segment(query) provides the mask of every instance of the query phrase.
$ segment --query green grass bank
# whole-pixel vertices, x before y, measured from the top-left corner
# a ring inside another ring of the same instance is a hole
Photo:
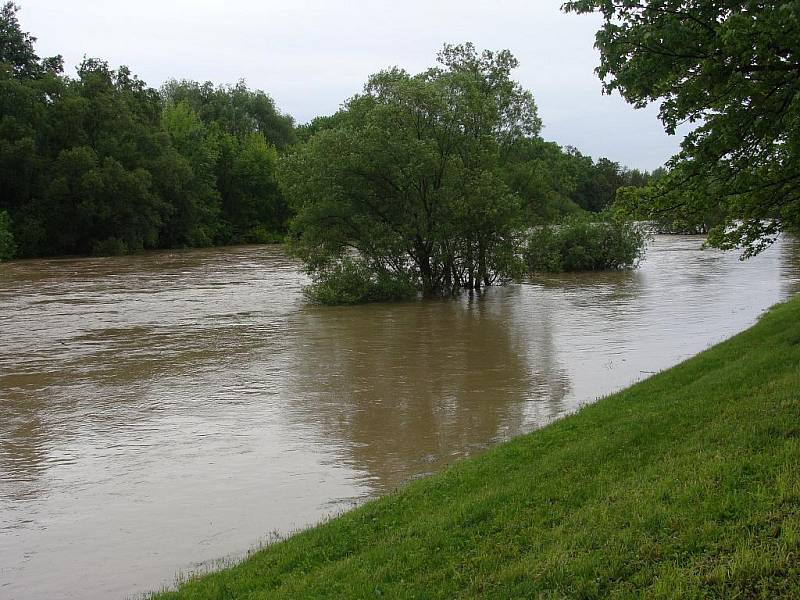
[[[663,373],[587,407],[576,414],[453,466],[440,474],[411,483],[402,490],[255,553],[240,565],[186,582],[178,591],[155,594],[156,599],[398,598],[800,598],[800,302],[800,297],[770,310],[756,326]]]

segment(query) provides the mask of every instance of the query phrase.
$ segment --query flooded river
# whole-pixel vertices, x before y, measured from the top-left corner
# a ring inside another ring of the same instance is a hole
[[[799,290],[800,247],[787,239],[751,261],[739,262],[735,254],[699,250],[700,237],[655,237],[639,271],[625,273],[550,276],[454,300],[337,308],[309,307],[302,298],[303,275],[278,247],[238,247],[119,258],[22,261],[0,265],[0,598],[12,600],[121,598],[170,584],[177,573],[202,568],[215,559],[237,556],[275,533],[283,535],[512,436],[532,430],[601,396],[671,365],[752,324],[765,308]]]

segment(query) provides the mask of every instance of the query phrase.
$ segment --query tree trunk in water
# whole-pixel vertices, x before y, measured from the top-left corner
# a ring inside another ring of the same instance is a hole
[[[468,289],[474,289],[474,265],[472,248],[472,244],[470,244],[468,250],[468,256],[469,256],[467,265],[468,275]]]
[[[434,295],[436,291],[434,285],[432,271],[429,256],[421,256],[419,260],[420,275],[422,280],[423,288],[423,295],[426,297],[430,297]]]
[[[488,285],[488,277],[486,267],[486,252],[485,245],[482,240],[479,239],[478,244],[478,269],[476,289],[480,290],[481,284],[482,282]]]
[[[453,286],[451,290],[450,289],[451,294],[455,295],[457,288],[463,287],[463,282],[460,274],[454,266],[452,266],[452,272]]]

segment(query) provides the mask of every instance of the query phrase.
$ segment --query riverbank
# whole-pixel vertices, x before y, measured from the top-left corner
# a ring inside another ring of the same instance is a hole
[[[158,600],[216,598],[405,597],[427,598],[596,597],[623,596],[671,597],[799,597],[800,588],[800,302],[798,298],[770,310],[756,326],[671,369],[587,407],[576,414],[453,467],[261,551],[235,567],[189,581],[177,591],[154,595]]]

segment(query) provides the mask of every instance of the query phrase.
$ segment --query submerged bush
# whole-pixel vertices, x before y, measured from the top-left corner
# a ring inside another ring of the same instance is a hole
[[[0,261],[12,259],[16,251],[16,247],[11,229],[11,223],[8,213],[4,211],[0,211]]]
[[[631,268],[635,266],[643,255],[646,243],[646,234],[644,229],[633,223],[613,220],[594,222],[581,218],[570,218],[559,224],[540,227],[530,234],[524,253],[526,265],[529,272],[593,271]]]
[[[323,270],[315,273],[313,283],[305,289],[307,297],[317,303],[327,305],[354,304],[410,299],[417,295],[417,290],[412,281],[382,269],[373,269],[362,260],[346,258]]]

